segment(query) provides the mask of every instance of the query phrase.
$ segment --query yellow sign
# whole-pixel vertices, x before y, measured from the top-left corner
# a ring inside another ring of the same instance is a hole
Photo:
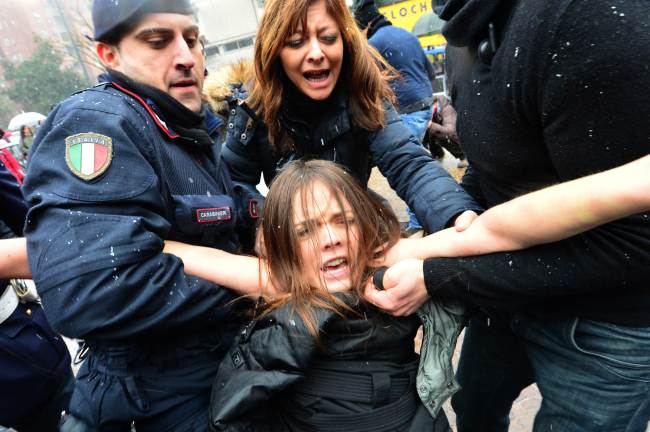
[[[407,30],[408,31],[412,31],[416,22],[420,16],[430,11],[431,0],[408,0],[404,1],[399,1],[393,4],[381,7],[378,9],[382,14],[396,26]]]
[[[421,36],[418,38],[423,48],[445,45],[446,41],[444,37],[440,32],[435,34],[426,36]]]

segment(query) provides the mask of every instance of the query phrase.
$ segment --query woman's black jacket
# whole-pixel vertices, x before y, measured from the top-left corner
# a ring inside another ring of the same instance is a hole
[[[291,305],[286,305],[263,318],[252,322],[241,330],[234,344],[223,360],[213,386],[210,408],[211,427],[217,431],[283,431],[344,431],[352,432],[364,430],[383,431],[435,431],[437,425],[446,426],[444,415],[434,421],[421,403],[415,390],[418,357],[414,352],[414,337],[420,322],[415,316],[400,318],[392,317],[371,306],[354,305],[355,312],[344,318],[329,310],[315,309],[320,338],[317,342],[297,314],[292,313]]]

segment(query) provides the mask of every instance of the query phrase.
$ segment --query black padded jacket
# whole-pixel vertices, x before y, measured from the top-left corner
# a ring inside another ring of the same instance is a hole
[[[241,330],[235,342],[221,364],[213,388],[210,412],[212,429],[219,431],[367,431],[447,431],[447,420],[442,413],[434,421],[419,400],[415,388],[418,358],[414,351],[414,337],[420,322],[416,317],[396,318],[381,312],[372,306],[356,305],[356,312],[344,318],[328,310],[315,309],[320,337],[318,341],[308,332],[302,320],[287,305],[258,320],[253,321]]]

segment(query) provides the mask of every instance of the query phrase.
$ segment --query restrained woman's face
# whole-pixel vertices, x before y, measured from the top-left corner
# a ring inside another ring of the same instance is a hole
[[[300,28],[286,39],[284,48],[280,51],[280,59],[284,70],[287,76],[300,91],[310,98],[316,100],[324,100],[330,96],[337,83],[340,74],[344,51],[342,37],[337,23],[327,12],[324,0],[320,0],[309,6],[307,14],[307,29]]]
[[[299,252],[303,267],[302,271],[310,285],[314,287],[324,286],[331,292],[349,290],[353,284],[351,267],[355,265],[359,250],[359,232],[355,217],[348,202],[344,200],[342,209],[336,198],[327,186],[321,183],[317,183],[307,192],[304,203],[302,191],[295,192],[293,213],[294,217],[294,227],[299,239]]]

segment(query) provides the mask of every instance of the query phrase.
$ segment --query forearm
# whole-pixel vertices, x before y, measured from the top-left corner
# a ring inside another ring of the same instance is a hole
[[[613,220],[650,209],[650,196],[647,192],[650,187],[650,155],[617,168],[527,194],[492,208],[481,215],[464,231],[458,232],[453,229],[442,230],[421,239],[401,240],[398,259],[466,256],[522,249],[540,244],[562,240]]]
[[[228,319],[232,309],[227,305],[237,297],[231,290],[185,274],[180,258],[162,253],[163,240],[156,233],[146,229],[144,219],[133,216],[91,214],[80,211],[69,212],[62,209],[49,208],[41,218],[33,217],[26,230],[31,271],[44,306],[51,311],[47,319],[61,333],[70,337],[100,340],[116,340],[140,337],[145,334],[163,334],[188,325],[199,326]],[[155,217],[149,217],[147,221],[148,226],[156,226]],[[51,229],[57,222],[63,227],[60,231]]]
[[[458,232],[453,228],[445,229],[419,239],[407,239],[407,247],[406,252],[400,255],[401,259],[413,258],[422,260],[427,258],[436,257],[455,257],[475,255],[479,255],[507,249],[504,249],[504,242],[485,229],[479,217],[469,228],[462,232]]]
[[[26,244],[25,238],[14,238],[12,239],[4,239],[0,240],[0,249],[1,253],[0,266],[0,279],[17,278],[31,278],[31,272],[28,263]]]
[[[163,252],[176,255],[183,261],[185,273],[199,277],[220,285],[226,286],[241,295],[260,295],[267,281],[266,272],[260,269],[261,261],[255,257],[231,254],[214,248],[195,246],[182,243],[167,241]]]
[[[650,155],[627,164],[601,173],[560,184],[525,195],[490,209],[479,217],[475,222],[480,222],[480,226],[486,233],[485,239],[498,243],[496,250],[514,250],[559,240],[572,236],[613,220],[650,209],[650,196],[647,192],[650,185]]]

